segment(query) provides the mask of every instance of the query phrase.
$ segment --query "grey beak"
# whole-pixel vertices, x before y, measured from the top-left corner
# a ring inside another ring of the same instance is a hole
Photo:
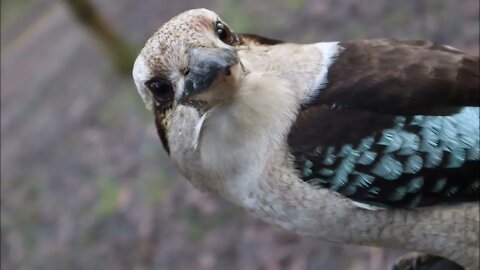
[[[185,80],[185,88],[181,99],[185,99],[192,95],[197,94],[207,89],[214,81],[217,77],[220,71],[224,71],[228,73],[230,67],[238,62],[237,54],[235,50],[222,48],[205,48],[202,47],[198,48],[193,48],[188,50],[189,61],[188,66],[188,71]]]

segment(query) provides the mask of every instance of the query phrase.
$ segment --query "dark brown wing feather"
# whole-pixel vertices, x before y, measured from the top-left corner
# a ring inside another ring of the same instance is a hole
[[[441,114],[446,109],[449,114],[448,107],[469,106],[478,106],[480,102],[480,82],[479,57],[465,54],[450,47],[438,45],[427,41],[405,41],[385,39],[353,41],[339,43],[343,50],[328,71],[328,84],[320,93],[313,103],[320,104],[334,104],[365,109],[373,111],[412,114],[418,113],[427,114]]]
[[[284,42],[279,40],[268,38],[254,34],[243,33],[238,35],[240,42],[241,45],[256,43],[254,44],[270,45],[274,45],[284,43]]]

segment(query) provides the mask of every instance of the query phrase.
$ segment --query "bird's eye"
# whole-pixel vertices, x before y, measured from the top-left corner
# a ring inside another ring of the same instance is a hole
[[[155,100],[162,102],[170,101],[172,99],[173,95],[173,88],[172,84],[168,81],[160,78],[153,78],[151,79],[145,83],[146,87],[150,90],[153,95]]]
[[[220,40],[227,44],[232,45],[234,39],[232,33],[228,28],[227,26],[220,22],[217,22],[215,26],[215,30],[216,34]]]

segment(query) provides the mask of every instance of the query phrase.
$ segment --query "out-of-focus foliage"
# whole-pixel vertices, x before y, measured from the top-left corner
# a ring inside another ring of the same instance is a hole
[[[346,246],[299,238],[255,219],[240,209],[215,197],[195,191],[177,172],[166,156],[156,135],[152,116],[145,110],[129,75],[121,75],[111,66],[120,65],[122,70],[128,70],[132,60],[130,50],[138,51],[152,33],[165,21],[186,9],[204,7],[217,11],[237,32],[252,32],[275,38],[301,42],[309,42],[378,37],[421,38],[448,44],[478,54],[479,11],[478,0],[407,0],[401,1],[379,0],[302,0],[228,1],[92,0],[94,8],[110,34],[109,45],[101,47],[105,32],[82,26],[64,2],[51,0],[1,1],[1,168],[1,265],[3,269],[283,269],[386,269],[402,251],[364,247]],[[125,51],[112,51],[121,42]]]
[[[135,52],[132,47],[113,30],[97,10],[93,4],[93,3],[88,0],[64,0],[74,16],[103,46],[106,54],[110,57],[114,68],[122,74],[130,74],[132,64],[136,56]]]

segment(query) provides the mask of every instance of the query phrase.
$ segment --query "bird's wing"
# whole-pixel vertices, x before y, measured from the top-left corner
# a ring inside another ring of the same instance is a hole
[[[240,44],[244,45],[249,44],[253,44],[270,45],[274,45],[284,43],[284,41],[269,38],[257,35],[256,34],[242,33],[243,34],[238,34],[238,39]]]
[[[328,70],[328,84],[326,88],[319,91],[316,98],[311,104],[336,104],[344,106],[348,106],[386,113],[423,114],[439,114],[446,109],[453,107],[466,106],[480,106],[480,100],[479,81],[480,83],[479,57],[468,55],[451,47],[438,45],[427,41],[408,41],[385,39],[354,41],[340,43],[341,51],[336,60]],[[447,110],[446,114],[452,112]]]
[[[288,137],[288,144],[295,158],[296,166],[303,180],[317,187],[329,188],[356,201],[374,206],[397,207],[416,207],[446,202],[473,201],[480,199],[479,108],[479,58],[467,55],[451,48],[418,41],[371,40],[341,43],[342,51],[328,71],[328,84],[304,105],[292,127]]]

